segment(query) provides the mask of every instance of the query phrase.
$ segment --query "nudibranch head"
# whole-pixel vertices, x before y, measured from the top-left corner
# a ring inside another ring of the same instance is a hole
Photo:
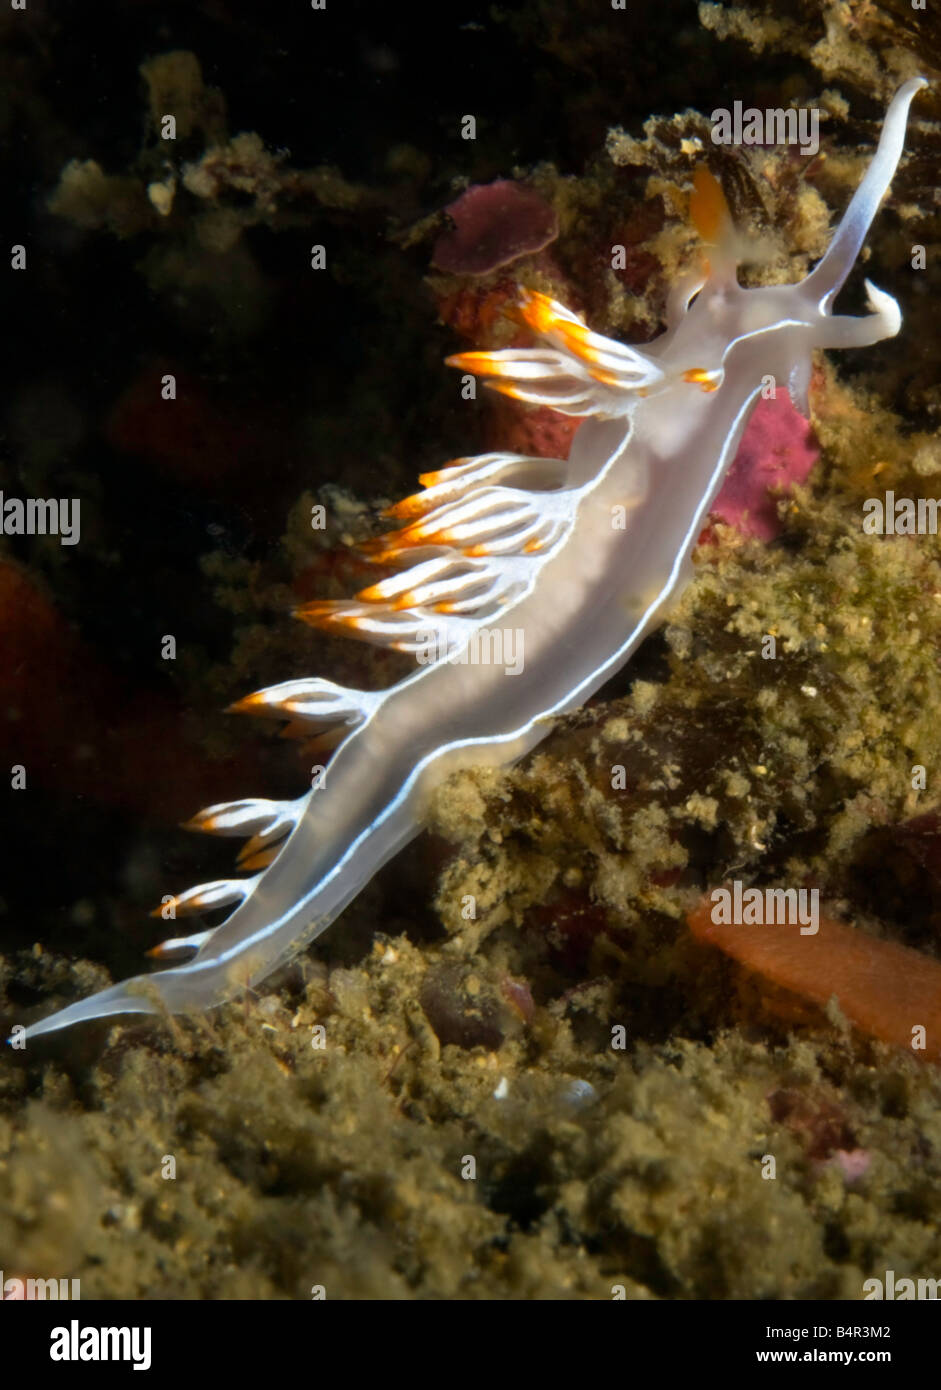
[[[900,88],[888,109],[875,155],[835,232],[826,253],[803,282],[744,289],[736,277],[736,237],[721,188],[709,170],[697,170],[690,202],[691,215],[710,251],[707,272],[698,283],[688,286],[685,301],[674,305],[670,330],[647,349],[673,381],[676,376],[707,391],[716,388],[730,371],[740,376],[759,355],[770,375],[788,386],[795,406],[806,415],[812,349],[865,346],[898,333],[902,317],[895,299],[866,280],[869,315],[859,318],[832,315],[833,304],[853,265],[901,157],[909,106],[916,93],[927,85],[923,78],[913,78]]]
[[[909,105],[926,80],[915,77],[901,87],[888,108],[877,150],[836,231],[826,253],[806,279],[795,284],[745,288],[738,284],[736,268],[743,255],[719,181],[707,168],[695,172],[689,210],[709,253],[705,269],[678,285],[669,300],[667,332],[643,349],[620,343],[592,331],[579,316],[547,296],[532,290],[521,291],[519,317],[547,346],[456,354],[448,364],[479,375],[493,388],[519,401],[548,406],[567,414],[608,418],[631,415],[640,401],[683,384],[708,395],[722,388],[730,371],[739,379],[760,355],[770,374],[789,387],[795,406],[806,414],[812,349],[865,346],[898,333],[902,318],[895,299],[866,281],[870,315],[860,318],[832,316],[832,305],[854,262],[901,157]]]

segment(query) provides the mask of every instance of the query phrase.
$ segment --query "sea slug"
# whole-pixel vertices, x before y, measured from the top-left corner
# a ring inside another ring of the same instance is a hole
[[[459,461],[421,479],[425,490],[390,509],[400,528],[370,544],[375,559],[403,569],[348,601],[314,602],[300,611],[306,621],[417,654],[417,672],[382,693],[364,693],[321,679],[294,679],[247,697],[240,706],[322,730],[346,730],[327,770],[304,796],[285,804],[253,799],[208,808],[194,822],[202,829],[249,838],[239,863],[253,873],[195,887],[175,899],[176,914],[233,906],[222,925],[164,943],[154,954],[183,963],[112,986],[29,1026],[26,1038],[108,1015],[205,1009],[258,982],[324,931],[384,863],[419,831],[428,794],[457,768],[514,763],[547,735],[554,716],[576,709],[626,662],[692,573],[691,554],[760,391],[770,381],[781,384],[805,415],[813,349],[861,347],[897,334],[902,319],[896,300],[867,282],[870,315],[860,318],[832,315],[833,301],[851,269],[902,153],[909,105],[925,80],[917,77],[903,84],[889,106],[877,150],[823,258],[801,283],[748,289],[739,286],[729,220],[718,184],[707,174],[698,177],[691,207],[711,250],[707,271],[674,287],[664,333],[642,350],[598,335],[570,310],[538,293],[524,292],[519,312],[545,345],[460,355],[448,361],[518,399],[584,418],[567,462],[496,453]],[[467,657],[493,651],[491,638],[522,635],[522,659],[508,666]]]

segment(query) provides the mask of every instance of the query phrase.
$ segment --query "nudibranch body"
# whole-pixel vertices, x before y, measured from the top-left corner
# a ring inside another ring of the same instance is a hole
[[[200,829],[249,838],[239,864],[255,873],[192,888],[174,901],[175,915],[234,905],[231,915],[216,928],[166,942],[154,954],[185,962],[112,986],[29,1026],[28,1038],[100,1016],[205,1009],[260,981],[326,929],[383,864],[420,830],[427,796],[453,771],[471,766],[512,764],[548,734],[553,717],[576,709],[625,663],[691,574],[691,553],[761,388],[771,377],[805,413],[813,349],[866,346],[897,333],[902,319],[896,301],[867,282],[870,314],[861,318],[833,316],[832,303],[855,260],[901,155],[909,106],[924,80],[912,79],[898,91],[887,112],[878,148],[823,258],[802,283],[750,289],[739,287],[731,238],[723,235],[721,196],[707,178],[697,183],[693,210],[712,246],[708,274],[677,288],[669,305],[667,331],[641,351],[593,333],[580,318],[542,294],[524,293],[520,311],[544,346],[457,355],[449,361],[515,397],[584,418],[567,462],[496,453],[461,461],[420,479],[426,490],[390,509],[402,526],[367,547],[376,559],[401,571],[363,590],[353,601],[313,602],[300,611],[306,621],[415,654],[426,664],[386,691],[365,694],[321,679],[292,680],[249,696],[240,707],[285,718],[312,731],[347,728],[325,772],[306,795],[287,804],[255,799],[211,807],[193,822]],[[495,633],[522,634],[522,650],[512,667],[473,658],[475,645]]]

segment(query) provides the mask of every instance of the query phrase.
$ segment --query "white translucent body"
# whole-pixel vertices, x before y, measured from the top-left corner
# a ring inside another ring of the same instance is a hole
[[[444,515],[464,528],[458,548],[438,545],[416,554],[410,589],[420,582],[422,607],[404,611],[393,606],[402,585],[388,585],[386,607],[346,606],[376,638],[408,648],[430,630],[450,643],[452,656],[481,628],[523,632],[522,670],[510,677],[503,665],[438,661],[378,696],[363,697],[323,682],[287,682],[258,697],[302,718],[325,708],[352,727],[330,762],[323,785],[284,810],[292,828],[274,862],[230,895],[242,901],[219,928],[166,944],[199,947],[191,961],[111,987],[30,1026],[28,1037],[113,1013],[203,1010],[257,983],[326,928],[386,861],[420,830],[427,795],[457,768],[514,763],[548,734],[553,716],[575,709],[624,664],[691,573],[690,556],[764,380],[772,376],[804,411],[813,349],[863,346],[897,333],[901,320],[895,300],[868,285],[871,314],[861,319],[831,316],[831,304],[853,263],[901,155],[909,103],[923,82],[917,78],[903,85],[888,108],[879,147],[824,257],[802,283],[746,290],[738,286],[733,265],[721,256],[690,305],[686,290],[674,299],[669,330],[642,351],[601,339],[602,384],[548,332],[553,347],[493,354],[494,374],[518,387],[517,395],[586,416],[566,463],[486,456],[428,493],[456,495],[461,507]],[[219,834],[238,825],[270,836],[286,823],[266,803],[236,803],[219,811]],[[489,556],[465,558],[478,527],[492,526],[495,505],[507,528]],[[436,596],[467,598],[451,615],[441,615],[428,600]],[[562,330],[578,321],[556,305]],[[526,549],[536,535],[543,549]]]

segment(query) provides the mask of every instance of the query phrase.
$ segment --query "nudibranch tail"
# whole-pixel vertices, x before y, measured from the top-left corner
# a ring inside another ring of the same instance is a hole
[[[398,571],[362,589],[353,600],[307,602],[297,615],[315,627],[333,629],[417,655],[416,672],[382,692],[347,689],[324,679],[289,680],[247,696],[232,708],[286,720],[290,731],[337,743],[328,765],[313,768],[310,790],[296,801],[243,800],[210,806],[189,823],[198,831],[246,839],[238,866],[251,875],[205,883],[164,901],[162,918],[231,908],[221,925],[164,941],[152,954],[183,963],[112,986],[29,1026],[30,1039],[84,1020],[129,1013],[185,1012],[217,1004],[264,979],[322,932],[394,854],[419,831],[428,796],[457,768],[511,765],[545,738],[554,716],[576,709],[626,662],[692,572],[691,554],[759,393],[769,377],[786,384],[797,401],[805,396],[813,349],[871,343],[898,332],[901,316],[893,298],[868,285],[871,314],[863,318],[831,317],[830,304],[850,268],[901,154],[908,106],[924,81],[914,78],[892,101],[875,156],[819,266],[802,283],[743,289],[726,265],[732,241],[718,185],[701,178],[693,212],[720,249],[706,276],[683,281],[670,299],[668,332],[642,350],[602,337],[571,311],[541,293],[523,292],[519,315],[544,345],[458,354],[448,362],[523,400],[584,417],[566,462],[498,452],[456,461],[421,478],[424,490],[387,509],[398,527],[361,548],[368,558]]]

